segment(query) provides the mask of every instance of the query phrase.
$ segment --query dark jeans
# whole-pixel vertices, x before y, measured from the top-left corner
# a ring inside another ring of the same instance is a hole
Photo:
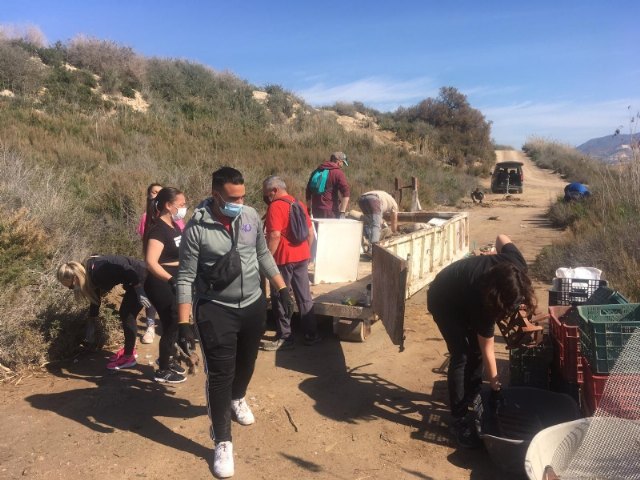
[[[137,336],[137,325],[136,320],[137,316],[142,309],[135,292],[132,287],[125,287],[125,292],[119,309],[119,313],[124,334],[124,351],[125,355],[132,355],[135,347]]]
[[[314,218],[339,218],[339,212],[336,212],[329,210],[313,209],[312,213]]]
[[[428,293],[428,307],[446,343],[450,356],[448,372],[448,387],[451,414],[457,418],[463,417],[466,413],[475,396],[481,391],[483,368],[482,357],[476,333],[471,329],[466,327],[462,319],[446,309],[434,304]]]
[[[201,345],[207,379],[207,406],[212,425],[211,435],[215,442],[231,441],[230,410],[231,400],[244,397],[253,373],[260,341],[265,330],[266,318],[266,299],[262,295],[259,300],[245,308],[235,308],[223,306],[209,301],[199,301],[195,307],[195,318]]]
[[[144,289],[147,294],[149,299],[157,311],[162,327],[162,335],[159,344],[159,359],[158,361],[160,370],[166,370],[169,366],[170,357],[175,354],[175,344],[177,340],[178,328],[178,319],[177,306],[175,296],[171,287],[167,281],[160,279],[149,273],[145,282]],[[162,266],[166,271],[173,276],[177,275],[178,267]]]
[[[302,325],[303,333],[307,336],[315,336],[317,333],[317,325],[313,311],[313,302],[309,285],[308,260],[298,262],[290,263],[278,266],[278,267],[289,290],[292,291],[296,301]],[[284,309],[280,300],[279,295],[271,295],[272,307],[277,314],[276,323],[277,338],[287,339],[292,338],[291,323],[291,319],[286,317]]]
[[[380,240],[383,216],[379,197],[376,195],[363,195],[358,200],[358,204],[364,215],[364,237],[371,243],[378,243]]]

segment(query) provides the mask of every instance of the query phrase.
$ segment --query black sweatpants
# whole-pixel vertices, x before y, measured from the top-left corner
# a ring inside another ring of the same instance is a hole
[[[212,424],[211,437],[216,442],[231,441],[230,410],[231,400],[244,397],[253,373],[259,345],[266,326],[266,299],[262,295],[255,303],[243,308],[234,308],[221,305],[208,301],[199,301],[195,307],[195,319],[200,339],[207,377],[206,393],[208,410]]]
[[[476,332],[464,324],[463,319],[458,317],[452,310],[437,305],[430,296],[428,291],[428,308],[434,319],[447,346],[450,356],[447,380],[451,415],[457,418],[463,417],[474,398],[481,391],[483,368],[482,356],[479,345]]]
[[[160,370],[166,370],[169,366],[170,357],[175,354],[175,344],[177,340],[178,328],[178,319],[177,306],[175,296],[171,287],[167,281],[160,279],[149,273],[147,276],[144,287],[149,299],[157,311],[162,327],[162,335],[159,344],[159,359],[158,361]],[[162,266],[166,271],[173,276],[177,275],[178,266]]]
[[[119,313],[124,334],[124,351],[125,355],[133,355],[137,337],[137,326],[136,319],[138,314],[142,308],[138,300],[138,298],[133,287],[126,286],[124,295],[121,302]]]

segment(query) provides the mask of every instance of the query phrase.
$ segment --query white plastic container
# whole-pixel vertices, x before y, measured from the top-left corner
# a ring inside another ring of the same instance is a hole
[[[634,451],[632,445],[640,436],[640,422],[610,417],[591,417],[560,424],[547,428],[539,432],[532,440],[525,456],[525,470],[529,480],[542,480],[544,475],[545,467],[554,463],[555,473],[560,475],[579,450],[587,435],[591,435],[591,439],[602,445],[602,450],[605,458],[595,459],[590,455],[582,459],[584,464],[592,464],[592,470],[579,478],[639,478],[639,476],[626,476],[630,470],[634,470],[638,467],[631,466],[633,462],[638,463],[637,456],[622,458],[618,456],[606,457],[606,451],[615,451],[614,446],[620,445],[622,450]],[[627,473],[616,474],[616,466]]]
[[[326,283],[336,283],[349,282],[357,280],[363,226],[362,222],[349,219],[313,219],[317,234],[315,249],[315,270],[313,278],[313,284]]]

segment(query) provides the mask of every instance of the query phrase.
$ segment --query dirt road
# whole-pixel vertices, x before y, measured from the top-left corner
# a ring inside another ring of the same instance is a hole
[[[406,320],[407,333],[406,350],[401,353],[390,343],[380,324],[374,326],[372,335],[364,344],[340,343],[328,332],[323,344],[278,353],[260,352],[255,373],[248,395],[258,421],[250,427],[233,426],[237,479],[404,479],[443,480],[508,478],[493,466],[484,451],[457,451],[447,437],[445,376],[439,371],[447,349],[425,308],[425,292],[420,292],[409,301]],[[163,387],[151,381],[153,369],[149,363],[157,356],[157,341],[152,345],[139,345],[140,367],[114,375],[104,373],[108,351],[54,367],[41,375],[25,379],[18,385],[0,386],[0,478],[69,479],[211,479],[212,444],[209,438],[204,395],[204,378],[202,373],[175,387]],[[471,214],[471,243],[480,246],[493,241],[497,233],[509,234],[530,262],[542,247],[561,234],[548,227],[542,215],[549,203],[562,192],[563,182],[551,173],[534,168],[519,152],[498,152],[498,160],[524,160],[525,194],[512,196],[486,194],[485,206],[462,205]],[[500,371],[509,368],[501,354]],[[542,290],[541,303],[545,308],[546,298]]]

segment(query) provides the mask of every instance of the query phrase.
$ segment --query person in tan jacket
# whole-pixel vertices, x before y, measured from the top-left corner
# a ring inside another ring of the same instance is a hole
[[[364,235],[366,240],[371,244],[378,243],[380,240],[383,217],[383,213],[398,212],[398,204],[392,195],[384,191],[378,190],[373,190],[365,193],[359,197],[358,204],[364,215]]]

